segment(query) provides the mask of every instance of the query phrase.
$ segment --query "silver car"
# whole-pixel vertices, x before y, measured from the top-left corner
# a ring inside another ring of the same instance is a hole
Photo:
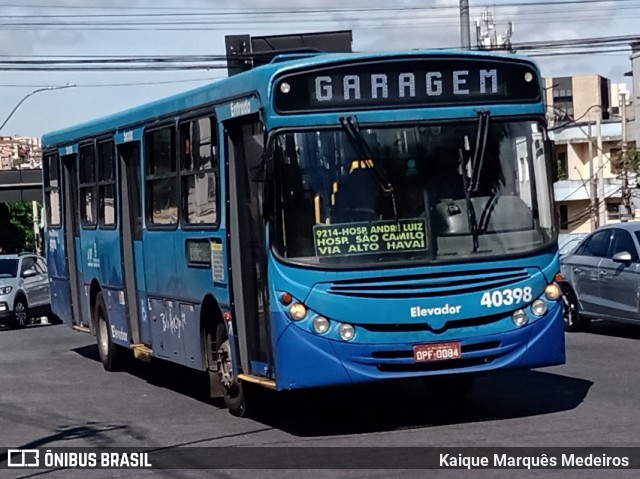
[[[33,318],[50,314],[50,290],[45,258],[37,255],[28,253],[0,255],[0,323],[13,327],[21,328],[27,326]]]
[[[561,257],[561,271],[565,279],[561,285],[564,293],[565,305],[565,330],[570,331],[587,330],[592,319],[599,318],[640,324],[640,222],[629,222],[619,224],[603,226],[587,236],[573,252]]]

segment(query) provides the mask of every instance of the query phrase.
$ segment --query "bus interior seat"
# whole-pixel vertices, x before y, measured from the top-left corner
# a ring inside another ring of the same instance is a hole
[[[367,167],[356,167],[347,175],[342,178],[338,183],[338,188],[335,194],[335,203],[331,209],[331,215],[332,223],[343,223],[363,221],[371,221],[377,218],[378,214],[378,203],[380,191]]]
[[[492,205],[487,206],[491,197],[487,196],[471,197],[478,227],[483,228],[481,222],[483,215],[489,219],[484,230],[488,233],[518,231],[530,230],[534,228],[533,214],[531,210],[522,199],[516,196],[499,196]],[[467,204],[465,199],[443,199],[435,205],[435,215],[434,222],[437,236],[471,235],[467,213]]]

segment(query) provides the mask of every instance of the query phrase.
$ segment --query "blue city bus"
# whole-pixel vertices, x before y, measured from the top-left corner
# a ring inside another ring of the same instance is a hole
[[[222,397],[232,414],[243,415],[247,409],[248,389],[257,385],[281,391],[417,377],[444,394],[464,394],[476,375],[500,370],[558,365],[565,361],[556,223],[553,201],[553,147],[547,135],[542,82],[536,64],[521,56],[467,51],[410,51],[399,53],[317,53],[278,55],[271,62],[205,86],[94,121],[43,136],[47,255],[54,312],[75,328],[95,334],[104,369],[118,369],[128,357],[166,360],[208,373],[212,397]]]

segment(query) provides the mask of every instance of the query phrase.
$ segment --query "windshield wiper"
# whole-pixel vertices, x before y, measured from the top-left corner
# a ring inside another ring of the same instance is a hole
[[[475,213],[475,209],[472,202],[470,194],[471,184],[469,183],[466,171],[466,164],[469,159],[465,157],[464,150],[469,151],[468,139],[465,135],[465,143],[464,148],[459,148],[459,173],[462,178],[467,214],[467,219],[473,240],[473,253],[477,252],[479,245],[479,235],[477,221]]]
[[[465,136],[464,148],[468,154],[466,159],[462,147],[459,151],[459,172],[463,180],[465,199],[467,210],[468,223],[473,237],[473,252],[477,252],[479,245],[479,235],[486,230],[491,212],[493,208],[493,200],[488,201],[483,210],[480,219],[480,226],[478,223],[474,206],[471,197],[471,193],[475,193],[479,191],[481,178],[487,143],[489,128],[490,112],[486,110],[480,110],[478,113],[478,123],[473,158],[471,158],[468,137]],[[467,161],[470,161],[470,179],[467,177],[466,168]]]
[[[398,221],[398,217],[395,193],[393,186],[382,170],[377,160],[374,156],[368,144],[360,132],[357,122],[350,116],[339,118],[340,124],[346,133],[349,140],[356,149],[358,154],[365,159],[365,170],[369,172],[372,178],[383,194],[390,196],[395,220]]]
[[[478,112],[479,116],[476,142],[472,167],[472,177],[471,192],[477,192],[479,189],[480,181],[485,155],[489,126],[490,115],[489,111],[482,110]],[[486,233],[488,229],[491,216],[494,210],[500,195],[500,189],[496,186],[494,186],[480,216],[480,220],[477,229],[478,233]]]
[[[479,114],[475,147],[474,151],[473,160],[471,166],[472,170],[471,177],[471,182],[469,186],[471,192],[478,192],[479,187],[487,142],[490,115],[489,111],[481,110],[477,113]]]

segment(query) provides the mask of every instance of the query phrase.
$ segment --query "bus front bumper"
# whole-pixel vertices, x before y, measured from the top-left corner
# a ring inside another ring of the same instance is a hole
[[[558,304],[543,317],[521,328],[502,333],[461,339],[462,355],[460,359],[420,363],[414,361],[413,348],[416,343],[394,343],[372,344],[330,340],[326,338],[303,330],[292,324],[286,327],[278,339],[276,351],[276,383],[279,390],[351,384],[389,379],[414,378],[432,375],[464,373],[480,373],[498,370],[535,368],[563,364],[565,360],[564,330],[561,304]]]

